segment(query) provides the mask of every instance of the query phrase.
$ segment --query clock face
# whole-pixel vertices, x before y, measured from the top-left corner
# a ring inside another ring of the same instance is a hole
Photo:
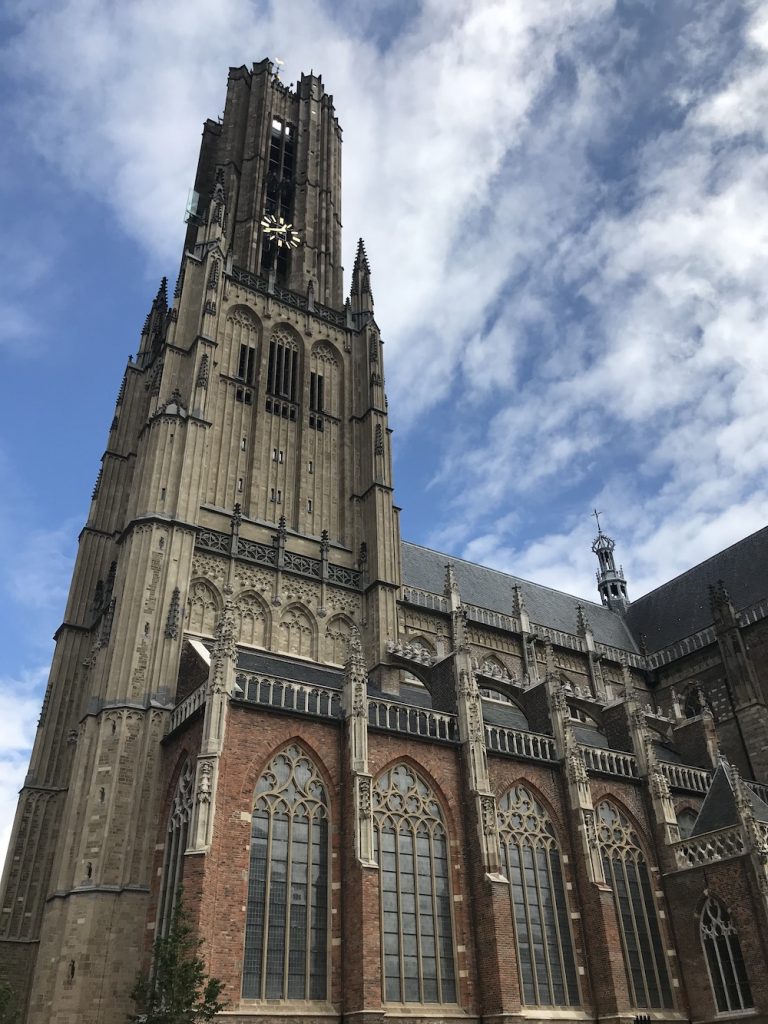
[[[282,216],[265,215],[261,222],[262,227],[266,236],[274,241],[278,248],[282,248],[295,249],[300,243],[300,236],[293,228],[291,224],[286,222]]]

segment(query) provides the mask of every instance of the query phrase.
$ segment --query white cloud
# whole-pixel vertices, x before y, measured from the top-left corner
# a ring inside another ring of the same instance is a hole
[[[0,864],[4,863],[19,791],[27,771],[44,689],[49,667],[45,666],[31,670],[18,678],[0,678]]]

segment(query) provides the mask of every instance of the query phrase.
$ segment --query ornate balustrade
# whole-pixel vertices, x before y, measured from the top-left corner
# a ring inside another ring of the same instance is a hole
[[[457,716],[420,707],[379,698],[368,698],[368,719],[370,727],[405,733],[427,739],[450,742],[457,742],[459,738]]]
[[[233,267],[228,276],[234,281],[253,291],[270,296],[274,299],[292,308],[309,313],[317,318],[342,329],[347,328],[347,320],[346,313],[337,311],[316,302],[310,307],[307,296],[276,285],[271,288],[268,278],[254,274],[241,268]]]
[[[403,600],[408,603],[412,604],[442,613],[448,613],[449,607],[447,599],[442,595],[434,594],[430,592],[407,586],[403,586],[402,590]]]
[[[582,746],[581,749],[588,772],[589,771],[616,776],[629,779],[639,779],[639,772],[636,758],[632,755],[619,751],[609,749],[587,746]]]
[[[205,703],[206,689],[206,683],[199,686],[193,691],[172,710],[168,725],[168,732],[172,732],[177,728]]]
[[[520,628],[519,621],[509,615],[469,604],[463,604],[462,606],[466,613],[469,621],[480,623],[495,628],[511,632],[519,632]]]
[[[501,726],[486,724],[485,729],[486,747],[492,751],[513,756],[536,760],[553,761],[557,760],[555,745],[553,738],[545,735],[507,728]]]
[[[240,559],[273,568],[277,567],[278,552],[275,546],[238,537],[236,555]],[[301,554],[285,551],[282,568],[284,572],[319,580],[322,578],[322,564],[320,560]],[[220,554],[229,555],[232,541],[231,535],[209,529],[198,529],[196,537],[196,547]],[[361,586],[361,573],[357,570],[329,563],[327,567],[327,583],[358,590]]]
[[[268,707],[329,718],[341,718],[341,692],[335,689],[283,679],[278,677],[243,671],[237,671],[236,682],[241,692],[240,699]]]
[[[741,827],[735,826],[679,841],[672,846],[677,869],[685,869],[705,865],[739,856],[747,852]]]
[[[662,773],[672,788],[703,794],[707,792],[711,784],[712,773],[704,769],[668,762],[660,761],[659,765]]]

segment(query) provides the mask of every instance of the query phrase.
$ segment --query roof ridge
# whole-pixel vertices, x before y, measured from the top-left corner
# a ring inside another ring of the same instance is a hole
[[[633,599],[629,607],[635,607],[652,595],[678,581],[709,563],[719,558],[729,551],[742,545],[768,530],[768,525],[761,528],[709,556],[680,573],[637,598]]]
[[[401,544],[407,544],[444,557],[453,561],[457,561],[489,571],[543,590],[568,597],[579,602],[585,602],[597,609],[608,612],[613,615],[617,614],[597,601],[540,583],[492,567],[487,565],[457,556],[408,540],[401,540]]]

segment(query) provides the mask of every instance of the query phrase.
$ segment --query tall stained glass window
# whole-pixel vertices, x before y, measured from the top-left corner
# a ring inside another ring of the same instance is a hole
[[[457,999],[447,835],[440,807],[430,787],[410,766],[399,764],[379,777],[374,788],[373,801],[376,854],[380,870],[381,918],[385,1000],[394,1002],[455,1003]]]
[[[518,785],[508,791],[499,802],[498,817],[502,856],[509,882],[523,1001],[527,1005],[554,1006],[574,1006],[579,1004],[579,989],[560,853],[552,823],[542,806],[524,786]]]
[[[730,1012],[744,1010],[753,1006],[751,991],[746,972],[737,931],[726,908],[711,896],[706,901],[702,909],[700,922],[701,936],[717,1006],[718,1012]]]
[[[637,1008],[673,1008],[673,1001],[649,872],[638,838],[625,815],[610,802],[604,801],[597,806],[598,837],[606,882],[613,888],[618,910],[623,950],[631,998]]]
[[[277,754],[257,784],[253,812],[243,977],[243,998],[318,1000],[326,998],[328,969],[329,811],[325,788],[314,763],[297,745],[291,745]]]

